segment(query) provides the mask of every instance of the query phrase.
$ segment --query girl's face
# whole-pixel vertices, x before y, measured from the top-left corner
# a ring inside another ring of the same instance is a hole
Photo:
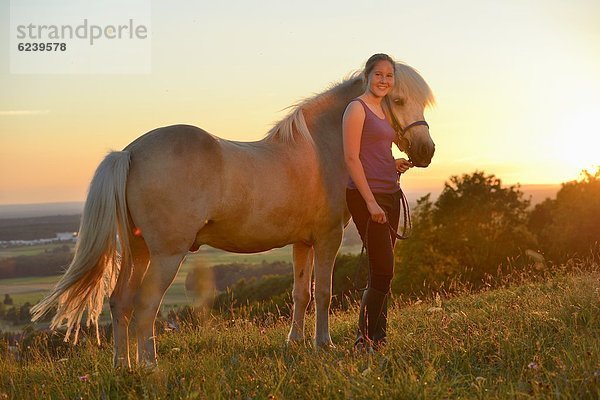
[[[394,85],[394,66],[390,62],[383,60],[377,62],[368,77],[368,89],[370,93],[376,97],[382,98],[387,95]]]

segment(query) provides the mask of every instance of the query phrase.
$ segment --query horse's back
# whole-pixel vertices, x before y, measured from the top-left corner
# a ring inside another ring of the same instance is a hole
[[[169,152],[176,156],[184,155],[188,149],[213,149],[218,146],[219,138],[198,127],[190,125],[181,124],[157,128],[139,137],[127,146],[124,150],[129,151],[133,154],[137,153],[141,155],[149,151],[158,150],[162,152]]]

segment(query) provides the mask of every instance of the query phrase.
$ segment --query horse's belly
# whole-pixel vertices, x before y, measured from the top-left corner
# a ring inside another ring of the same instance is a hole
[[[250,244],[232,243],[221,241],[211,243],[206,243],[212,247],[226,251],[236,253],[258,253],[268,251],[277,248],[284,247],[290,243],[275,245],[271,243],[269,244],[258,244],[260,243]]]
[[[239,253],[256,253],[286,246],[286,245],[298,242],[308,242],[310,235],[306,232],[302,232],[298,225],[295,226],[292,224],[285,226],[279,224],[249,223],[245,221],[232,226],[228,224],[213,223],[209,222],[197,235],[195,244],[199,246],[204,244],[227,251]]]

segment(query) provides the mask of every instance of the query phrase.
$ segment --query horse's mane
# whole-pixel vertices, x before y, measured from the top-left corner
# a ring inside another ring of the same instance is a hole
[[[303,113],[303,109],[310,105],[312,106],[322,102],[329,102],[331,96],[353,85],[357,80],[361,81],[363,88],[365,84],[363,69],[353,73],[341,82],[332,85],[325,91],[308,98],[304,99],[289,107],[291,110],[288,115],[274,125],[264,138],[269,141],[281,141],[289,143],[293,143],[297,140],[296,135],[310,143],[314,142],[308,128]],[[435,104],[435,99],[429,86],[417,71],[404,63],[396,62],[395,71],[395,86],[399,86],[402,92],[413,100],[424,105],[426,107]]]

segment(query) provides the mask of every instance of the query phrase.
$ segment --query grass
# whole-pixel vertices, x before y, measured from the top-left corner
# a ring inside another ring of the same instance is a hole
[[[87,342],[75,347],[61,347],[57,350],[43,341],[31,343],[28,349],[0,347],[0,398],[45,398],[62,399],[85,398],[118,398],[245,399],[250,398],[271,399],[371,399],[384,398],[415,399],[471,398],[477,399],[532,398],[596,399],[600,397],[600,273],[595,266],[591,271],[565,272],[536,283],[525,283],[500,289],[413,302],[396,301],[390,311],[389,344],[384,350],[373,355],[356,354],[351,351],[358,311],[334,312],[331,318],[331,334],[337,348],[318,352],[310,344],[289,346],[284,345],[290,321],[273,315],[272,321],[260,323],[241,319],[208,318],[201,326],[183,326],[179,332],[169,331],[158,335],[159,371],[150,371],[136,368],[131,371],[114,371],[111,366],[111,343],[104,343],[100,348]],[[307,334],[311,334],[314,316],[310,313]]]

